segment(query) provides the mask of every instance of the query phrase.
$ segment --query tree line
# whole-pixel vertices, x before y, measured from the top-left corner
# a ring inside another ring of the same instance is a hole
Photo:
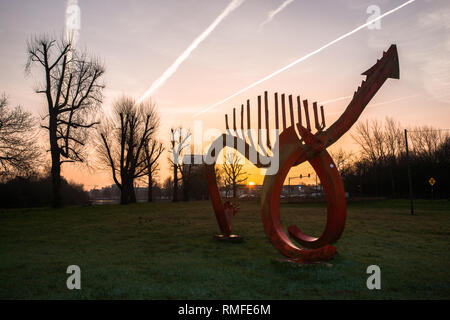
[[[355,153],[349,153],[339,150],[333,156],[344,180],[344,184],[347,191],[354,195],[397,198],[401,197],[405,198],[409,196],[408,165],[410,166],[413,193],[414,197],[423,198],[437,197],[448,198],[450,189],[450,138],[449,131],[437,129],[431,126],[415,126],[406,130],[406,134],[400,123],[390,118],[386,118],[384,122],[376,120],[367,120],[357,124],[352,137],[359,147],[359,151]],[[436,182],[432,191],[432,187],[429,182],[432,177]],[[408,158],[406,152],[406,135],[408,140]]]

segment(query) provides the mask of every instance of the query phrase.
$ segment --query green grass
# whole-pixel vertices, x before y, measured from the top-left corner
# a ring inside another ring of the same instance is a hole
[[[87,207],[76,207],[54,210],[48,208],[0,210],[0,298],[5,299],[271,299],[417,299],[450,299],[450,201],[417,201],[416,216],[409,216],[409,201],[390,201],[361,202],[349,204],[347,223],[343,236],[337,244],[338,253],[332,262],[332,269],[322,265],[298,268],[277,262],[281,256],[266,238],[260,218],[259,205],[255,202],[243,202],[234,222],[234,231],[247,239],[243,244],[223,243],[212,240],[217,227],[210,202],[136,204],[128,206],[110,205]],[[295,223],[313,235],[319,235],[325,223],[326,210],[323,204],[285,204],[281,206],[284,226]],[[373,264],[381,267],[382,290],[368,290],[366,286],[366,267]],[[67,290],[66,285],[66,267],[73,264],[81,266],[81,290]]]

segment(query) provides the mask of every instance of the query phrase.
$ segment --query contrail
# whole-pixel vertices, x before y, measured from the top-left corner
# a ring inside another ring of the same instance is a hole
[[[188,58],[194,49],[196,49],[199,44],[208,37],[209,34],[218,26],[221,21],[225,18],[233,11],[241,5],[245,0],[233,0],[218,17],[214,20],[212,24],[197,37],[189,46],[175,61],[151,86],[143,95],[137,102],[140,103],[153,93],[156,89],[163,85],[165,81],[173,75],[181,64]]]
[[[266,20],[260,24],[260,28],[261,28],[266,24],[272,21],[275,16],[279,13],[286,7],[295,0],[285,0],[280,6],[274,10],[269,12]]]
[[[378,106],[388,104],[395,102],[412,98],[420,96],[420,94],[415,94],[413,95],[405,96],[382,102],[376,103],[371,104],[369,105],[371,109],[376,106]],[[341,114],[344,109],[342,110],[330,113],[328,113],[328,115]],[[348,97],[352,97],[354,96],[350,96]],[[343,98],[338,98],[341,99]]]
[[[409,0],[401,5],[371,20],[347,33],[339,37],[323,46],[304,56],[296,60],[284,67],[274,72],[252,84],[247,87],[240,90],[234,94],[220,101],[193,115],[195,117],[208,111],[223,103],[244,92],[275,76],[284,71],[303,61],[316,54],[322,51],[328,47],[342,40],[364,28],[373,23],[387,16],[416,1],[417,0]]]
[[[352,96],[342,96],[344,97],[340,97],[327,100],[321,101],[320,100],[319,104],[326,104],[339,101],[343,100],[354,97]]]

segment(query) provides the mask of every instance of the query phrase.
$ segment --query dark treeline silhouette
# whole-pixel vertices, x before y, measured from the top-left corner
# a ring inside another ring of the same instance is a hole
[[[106,186],[101,188],[94,188],[89,191],[89,197],[92,203],[102,203],[103,200],[106,203],[114,202],[118,203],[120,202],[121,192],[119,188],[115,185]],[[148,187],[135,187],[136,200],[140,202],[148,202]],[[152,197],[153,201],[157,201],[164,200],[163,191],[160,186],[156,183],[154,183],[152,189]]]
[[[167,200],[182,199],[183,201],[198,200],[205,200],[209,199],[208,186],[206,180],[205,171],[202,164],[180,164],[185,173],[184,179],[179,179],[176,188],[174,188],[174,181],[172,177],[167,177],[161,187],[162,198]],[[175,197],[174,190],[178,193]]]
[[[20,208],[33,207],[52,206],[52,180],[51,176],[44,177],[40,176],[33,176],[28,178],[18,177],[14,178],[0,185],[0,207],[5,208]],[[62,177],[61,180],[61,205],[84,205],[89,203],[89,194],[85,191],[83,189],[82,185],[70,183]]]
[[[400,124],[391,119],[387,118],[384,125],[374,120],[359,123],[356,127],[356,132],[353,137],[360,147],[360,156],[353,161],[347,161],[342,165],[335,159],[350,158],[333,155],[343,178],[346,191],[353,195],[389,197],[393,198],[400,197],[405,198],[409,196],[408,173],[408,163],[406,154],[404,130],[402,130]],[[449,198],[450,194],[450,137],[445,131],[436,129],[429,126],[422,126],[409,129],[408,135],[409,153],[409,162],[411,170],[414,197],[419,198]],[[432,177],[437,181],[433,188],[433,195],[429,180]]]
[[[185,201],[194,200],[207,200],[209,197],[205,174],[202,165],[193,165],[191,179],[192,187],[185,190],[180,179],[178,191],[180,199],[186,200],[183,198],[187,193],[188,199]],[[102,203],[104,199],[104,203],[115,202],[120,202],[121,192],[116,184],[104,187],[92,189],[89,192],[89,196],[92,202]],[[171,177],[168,177],[162,185],[154,183],[152,187],[152,201],[173,201],[173,181]],[[135,186],[134,188],[136,196],[136,200],[140,202],[148,202],[148,186]]]

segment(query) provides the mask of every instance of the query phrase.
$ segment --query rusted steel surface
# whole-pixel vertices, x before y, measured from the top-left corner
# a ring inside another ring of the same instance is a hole
[[[262,220],[266,234],[274,246],[284,255],[299,262],[311,262],[332,259],[337,249],[333,245],[342,235],[345,226],[346,216],[346,201],[343,183],[335,164],[326,149],[348,131],[357,120],[366,106],[388,78],[399,79],[399,66],[396,45],[392,45],[378,62],[365,72],[366,78],[358,88],[348,106],[338,120],[325,130],[325,119],[323,106],[320,106],[320,120],[317,102],[313,102],[313,110],[316,132],[312,134],[309,113],[308,100],[303,100],[305,125],[302,123],[301,100],[297,95],[298,122],[294,122],[293,97],[289,95],[289,111],[291,119],[291,126],[286,128],[286,115],[285,94],[281,94],[281,105],[282,131],[279,136],[279,168],[276,173],[265,176],[261,201],[262,209]],[[321,182],[327,205],[327,223],[321,236],[316,238],[303,233],[300,228],[294,225],[288,227],[288,233],[299,246],[293,243],[282,227],[280,220],[280,200],[283,185],[290,168],[306,161],[311,164]],[[236,205],[227,202],[223,204],[216,181],[214,164],[206,166],[206,173],[211,200],[221,232],[225,235],[231,235],[231,222],[238,209]],[[221,143],[221,148],[227,146],[236,148],[239,142],[245,146],[244,150],[239,150],[248,160],[253,147],[251,136],[246,139],[242,129],[241,136],[229,136],[228,115],[225,115],[227,134],[223,134],[217,141]],[[279,129],[278,93],[275,93],[275,128]],[[269,128],[267,91],[264,97],[266,130]],[[258,129],[261,129],[261,96],[258,96]],[[257,148],[258,158],[253,164],[260,168],[267,167],[267,163],[260,162],[259,148]],[[247,129],[250,129],[250,103],[247,99]],[[235,110],[233,110],[233,129],[235,125]],[[212,152],[217,154],[221,151],[216,150]],[[241,109],[241,118],[244,110]],[[258,138],[258,147],[260,142]]]

